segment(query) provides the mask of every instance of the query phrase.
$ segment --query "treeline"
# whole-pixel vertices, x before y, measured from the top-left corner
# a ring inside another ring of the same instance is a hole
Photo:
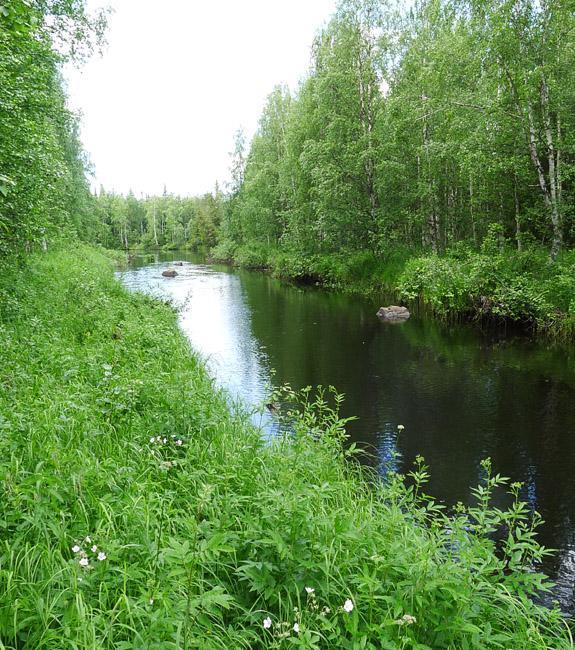
[[[218,244],[221,257],[239,246],[277,248],[297,254],[326,254],[361,250],[380,255],[399,245],[417,251],[441,252],[463,241],[477,250],[487,235],[497,232],[518,250],[544,245],[554,258],[574,240],[573,206],[575,71],[575,15],[569,0],[420,0],[405,11],[380,0],[343,0],[331,21],[318,35],[312,47],[310,73],[293,96],[286,87],[276,87],[269,97],[249,149],[239,131],[232,156],[231,182],[225,196],[219,191],[194,200],[166,196],[143,200],[100,193],[100,240],[115,246],[188,246],[206,249]]]
[[[545,245],[553,257],[573,241],[573,206],[575,71],[575,15],[569,0],[418,0],[402,12],[381,0],[344,0],[330,23],[320,33],[313,44],[311,72],[294,97],[285,86],[275,88],[268,100],[248,153],[239,139],[234,158],[232,195],[222,228],[222,240],[232,245],[257,243],[307,253],[329,253],[344,250],[367,250],[378,254],[398,245],[438,253],[462,240],[477,248],[493,225],[520,250],[533,244]]]
[[[92,17],[86,12],[84,0],[2,0],[0,4],[0,263],[22,251],[43,245],[53,237],[82,235],[86,239],[91,239],[98,224],[94,216],[86,176],[88,162],[79,142],[77,118],[67,108],[61,73],[61,64],[66,61],[80,61],[101,43],[106,23],[105,12]]]
[[[98,224],[94,240],[107,248],[131,249],[136,248],[165,248],[169,249],[186,248],[208,251],[217,244],[226,204],[226,198],[217,185],[214,192],[198,197],[181,197],[170,194],[165,190],[161,196],[138,198],[131,192],[124,196],[108,192],[102,187],[96,197],[94,209]]]
[[[406,303],[423,302],[440,316],[518,321],[536,329],[571,341],[575,335],[575,222],[574,217],[575,127],[575,8],[570,0],[418,0],[407,9],[382,0],[341,0],[337,11],[312,44],[310,72],[295,93],[280,85],[269,96],[250,146],[239,130],[231,157],[231,180],[226,190],[191,199],[164,196],[138,200],[101,193],[97,200],[98,241],[109,247],[133,248],[186,247],[209,251],[212,258],[254,268],[267,268],[278,276],[361,292],[393,291]]]

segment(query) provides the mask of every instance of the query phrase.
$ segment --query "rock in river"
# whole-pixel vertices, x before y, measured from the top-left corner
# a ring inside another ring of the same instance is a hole
[[[178,275],[178,273],[173,269],[170,268],[162,272],[162,276],[167,277],[174,277]]]
[[[377,316],[386,321],[405,321],[410,317],[410,313],[406,307],[402,306],[395,306],[393,305],[388,307],[382,307],[377,311]]]

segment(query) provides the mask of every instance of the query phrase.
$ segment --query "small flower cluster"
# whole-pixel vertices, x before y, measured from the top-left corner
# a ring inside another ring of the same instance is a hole
[[[320,615],[324,617],[331,613],[331,609],[326,606],[322,607],[321,610],[316,598],[315,593],[315,589],[311,587],[304,587],[307,595],[307,605],[309,609],[313,612],[319,612]]]
[[[88,551],[84,550],[77,542],[72,548],[72,551],[78,559],[79,565],[84,568],[88,568],[90,565],[89,551],[94,555],[93,559],[101,562],[107,559],[106,553],[100,550],[97,545],[92,543],[92,537],[86,536],[83,542],[88,545]]]
[[[184,443],[182,439],[178,438],[174,435],[171,435],[169,440],[167,437],[158,436],[154,436],[149,439],[150,444],[155,444],[160,446],[165,445],[172,441],[176,446],[182,447]]]
[[[407,625],[412,625],[416,623],[416,619],[413,615],[405,614],[404,616],[399,619],[395,620],[394,623],[400,626]]]
[[[296,634],[300,634],[301,613],[297,607],[294,607],[295,623],[285,622],[273,623],[271,617],[267,616],[263,621],[263,628],[270,631],[273,625],[275,628],[273,635],[279,639],[288,638],[292,632]],[[307,595],[307,606],[313,612],[319,613],[320,616],[324,617],[331,613],[331,609],[325,606],[321,608],[317,602],[314,588],[305,586],[305,591]],[[352,600],[347,598],[339,610],[349,614],[354,610],[354,604]]]
[[[319,611],[319,606],[315,594],[315,589],[311,587],[304,587],[307,595],[307,604],[309,609],[315,612]]]
[[[272,635],[278,639],[282,639],[286,638],[290,636],[292,631],[296,634],[298,634],[300,630],[299,622],[298,624],[297,620],[293,625],[288,622],[280,622],[275,625],[275,630]],[[264,629],[271,631],[273,624],[271,619],[269,616],[264,619],[263,624]]]

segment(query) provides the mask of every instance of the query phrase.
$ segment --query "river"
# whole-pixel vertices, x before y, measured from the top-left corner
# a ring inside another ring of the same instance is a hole
[[[295,389],[309,385],[332,385],[346,395],[342,416],[358,416],[348,427],[351,438],[373,453],[371,462],[384,468],[396,450],[400,453],[401,471],[409,467],[418,453],[424,456],[432,474],[427,492],[448,504],[471,501],[470,487],[477,484],[481,477],[480,460],[490,456],[498,473],[524,483],[523,498],[546,520],[540,531],[540,542],[559,551],[546,561],[542,569],[558,583],[554,595],[566,610],[575,612],[575,348],[559,348],[500,331],[483,333],[473,326],[440,324],[430,319],[413,317],[401,326],[381,323],[375,314],[380,304],[367,299],[285,284],[260,273],[235,270],[224,266],[202,264],[194,254],[180,252],[155,254],[154,258],[135,258],[119,276],[129,288],[171,299],[179,309],[181,326],[196,351],[204,358],[217,383],[233,397],[250,406],[263,403],[269,386],[290,383]],[[176,278],[164,278],[161,274],[173,260],[184,260]],[[398,424],[406,426],[398,439]]]

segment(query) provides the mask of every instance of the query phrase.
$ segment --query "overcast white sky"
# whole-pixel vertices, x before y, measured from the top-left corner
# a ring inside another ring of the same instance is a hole
[[[242,125],[249,139],[255,130],[265,99],[276,83],[287,83],[293,90],[308,70],[313,37],[335,9],[336,0],[148,0],[89,0],[89,6],[111,5],[114,9],[108,32],[108,46],[103,57],[95,57],[79,71],[66,70],[71,107],[82,112],[82,141],[96,169],[96,185],[103,184],[107,189],[125,193],[131,188],[137,195],[161,193],[164,183],[170,193],[199,194],[213,189],[216,180],[224,182],[227,178],[234,133]]]

